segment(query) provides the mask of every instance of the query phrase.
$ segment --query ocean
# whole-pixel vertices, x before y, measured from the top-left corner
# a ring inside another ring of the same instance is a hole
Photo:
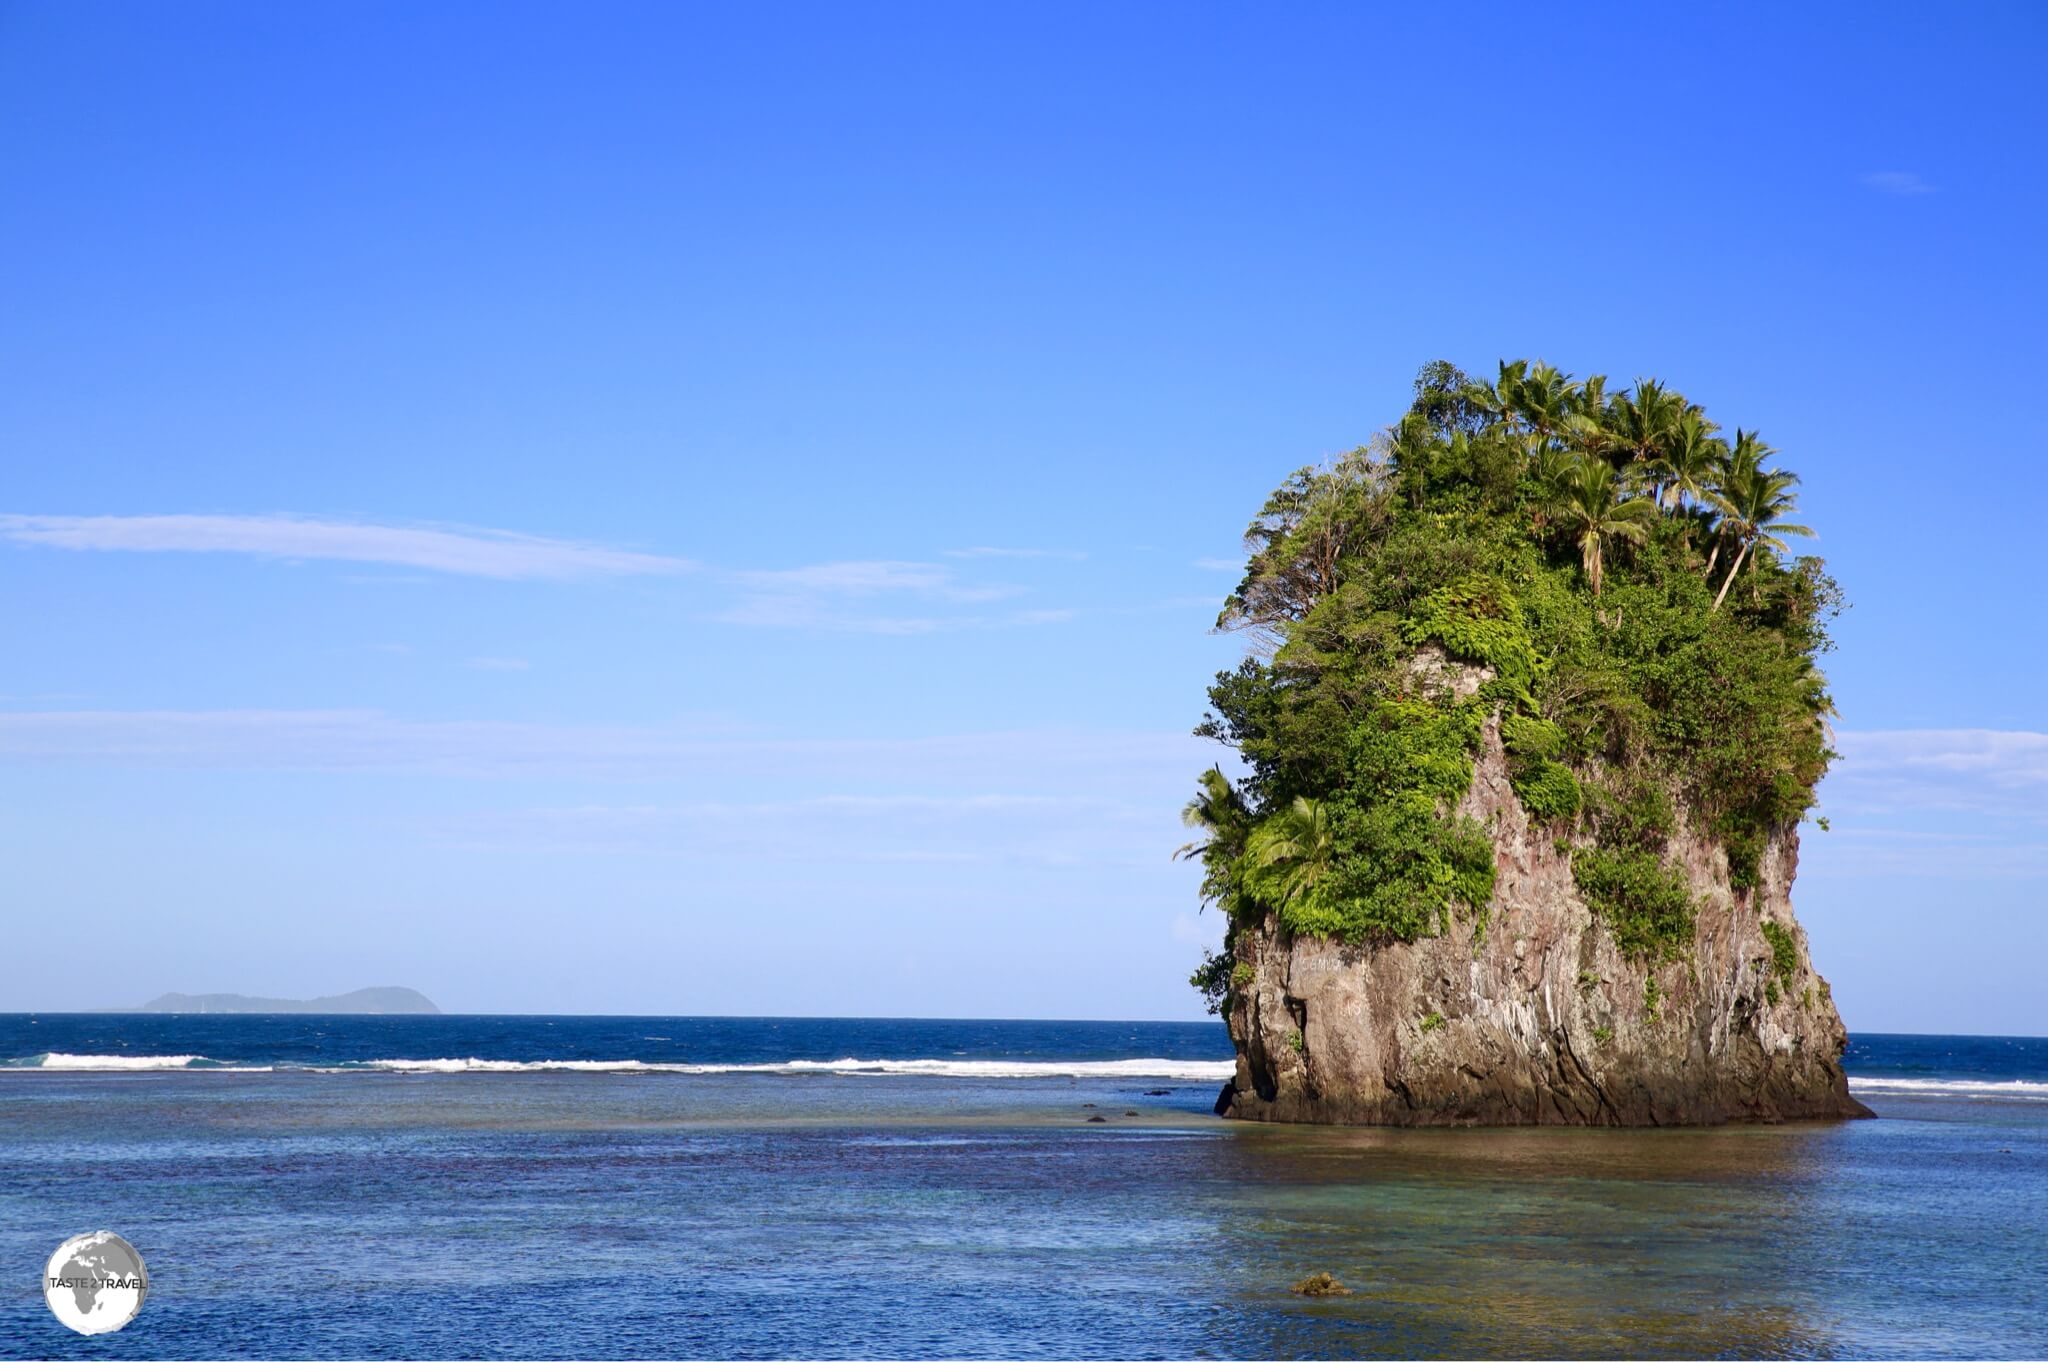
[[[1856,1035],[1846,1063],[1876,1121],[1695,1130],[1372,1130],[1244,1125],[1210,1114],[1231,1055],[1220,1024],[695,1018],[0,1015],[0,1357],[862,1357],[1731,1356],[2042,1357],[2048,1345],[2048,1039]],[[148,1303],[127,1330],[91,1339],[68,1333],[43,1305],[39,1273],[58,1242],[97,1228],[120,1233],[147,1262]],[[1351,1294],[1309,1300],[1289,1284],[1330,1271]]]

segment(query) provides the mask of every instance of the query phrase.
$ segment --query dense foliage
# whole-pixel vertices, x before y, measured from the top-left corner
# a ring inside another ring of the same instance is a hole
[[[1693,907],[1684,876],[1666,862],[1666,842],[1682,819],[1727,847],[1732,883],[1752,887],[1767,837],[1803,816],[1828,762],[1826,682],[1815,664],[1841,596],[1818,560],[1789,553],[1797,478],[1769,465],[1774,451],[1749,430],[1727,439],[1701,408],[1652,380],[1618,392],[1527,361],[1501,365],[1495,382],[1476,382],[1443,361],[1422,369],[1410,411],[1373,443],[1327,465],[1299,470],[1275,491],[1247,531],[1248,565],[1218,624],[1251,637],[1251,656],[1215,681],[1200,733],[1235,747],[1247,771],[1239,784],[1212,769],[1185,815],[1202,836],[1182,851],[1204,863],[1203,894],[1231,917],[1231,934],[1272,914],[1285,930],[1361,942],[1410,940],[1443,930],[1453,913],[1483,914],[1494,884],[1488,831],[1458,812],[1487,723],[1498,716],[1512,784],[1525,810],[1571,850],[1580,894],[1630,955],[1672,959],[1692,942]],[[1240,976],[1228,947],[1194,981],[1220,1005]],[[1476,690],[1451,684],[1474,663],[1491,674]]]

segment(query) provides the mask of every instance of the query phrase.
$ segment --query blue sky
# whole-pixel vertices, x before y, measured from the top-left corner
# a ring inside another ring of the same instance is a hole
[[[2040,583],[2044,262],[2044,12],[2035,6],[1626,7],[808,6],[0,3],[0,606],[9,636],[0,681],[0,1008],[125,1005],[166,989],[306,994],[407,982],[454,1010],[1182,1017],[1200,1014],[1184,976],[1221,924],[1196,910],[1175,813],[1211,753],[1187,734],[1236,643],[1206,633],[1249,513],[1290,469],[1362,442],[1400,411],[1419,363],[1538,356],[1575,372],[1663,376],[1728,424],[1759,428],[1805,478],[1802,510],[1853,601],[1832,660],[1845,761],[1823,790],[1833,832],[1808,831],[1796,902],[1852,1028],[2048,1033],[2048,692]]]

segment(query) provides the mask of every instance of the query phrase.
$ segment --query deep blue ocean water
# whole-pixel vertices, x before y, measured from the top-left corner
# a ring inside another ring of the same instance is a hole
[[[1847,1065],[1879,1121],[1680,1131],[1389,1131],[1243,1125],[1209,1114],[1231,1052],[1218,1024],[638,1018],[0,1015],[0,1356],[1700,1356],[2048,1356],[2048,1040],[1858,1035]],[[67,1236],[101,1227],[124,1235],[148,1262],[149,1304],[123,1333],[89,1340],[66,1332],[41,1303],[42,1261]],[[1353,1294],[1308,1301],[1287,1285],[1327,1269]]]

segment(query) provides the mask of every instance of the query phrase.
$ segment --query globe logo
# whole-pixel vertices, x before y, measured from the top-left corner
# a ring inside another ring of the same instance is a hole
[[[94,1335],[118,1331],[134,1319],[144,1303],[148,1287],[147,1273],[139,1253],[126,1241],[109,1230],[78,1235],[60,1244],[47,1263],[43,1285],[46,1302],[59,1321],[79,1334]]]

